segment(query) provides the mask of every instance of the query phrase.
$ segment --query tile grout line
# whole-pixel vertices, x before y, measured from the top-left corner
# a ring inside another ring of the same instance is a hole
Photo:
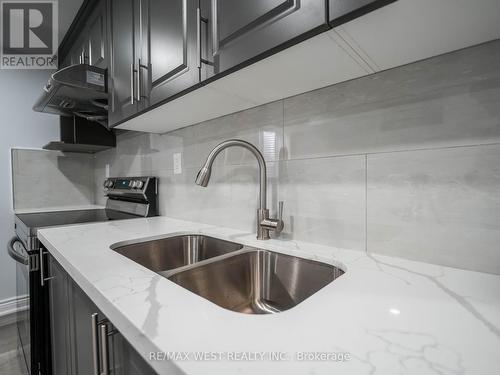
[[[285,154],[285,100],[283,99],[281,100],[282,104],[282,144],[283,156],[283,160],[286,160],[287,158]],[[277,158],[280,159],[280,158],[281,157]]]
[[[292,158],[283,161],[299,161],[317,159],[342,158],[346,157],[361,156],[379,155],[395,153],[406,153],[426,151],[434,151],[454,149],[463,148],[486,147],[495,146],[499,146],[500,142],[496,142],[492,143],[484,143],[464,145],[447,146],[409,149],[388,151],[372,152],[363,152],[355,153],[339,154],[319,156]],[[270,162],[275,162],[279,160],[269,161]]]
[[[468,148],[500,146],[500,142],[496,143],[474,144],[469,145],[451,146],[432,148],[426,148],[402,150],[389,151],[366,153],[362,153],[344,154],[308,157],[280,159],[280,158],[273,160],[266,160],[267,165],[275,163],[278,164],[298,161],[317,160],[325,159],[344,158],[359,156],[365,156],[403,153],[407,153],[427,151],[435,151]],[[252,162],[245,162],[233,163],[229,162],[228,164],[224,163],[223,166],[234,166],[232,167],[252,165]],[[152,168],[151,173],[159,171],[172,172],[174,168],[165,167],[160,168]],[[199,169],[199,167],[193,166],[186,166],[184,170],[192,170]]]
[[[368,253],[368,154],[365,154],[365,252]]]
[[[284,164],[280,163],[287,161],[288,157],[286,149],[285,142],[285,99],[281,99],[282,107],[282,146],[281,144],[282,150],[278,156],[277,169],[277,202],[279,202],[281,198],[281,172],[283,169]]]

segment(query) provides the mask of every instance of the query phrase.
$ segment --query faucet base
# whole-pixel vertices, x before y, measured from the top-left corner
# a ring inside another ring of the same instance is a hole
[[[257,239],[260,240],[269,240],[270,238],[269,229],[265,227],[262,225],[269,217],[269,210],[267,209],[258,209],[257,212]]]

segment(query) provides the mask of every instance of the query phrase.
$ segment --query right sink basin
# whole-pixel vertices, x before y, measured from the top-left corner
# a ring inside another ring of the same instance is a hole
[[[182,270],[169,276],[170,280],[188,290],[226,309],[237,312],[251,314],[262,314],[277,313],[294,307],[327,285],[344,273],[341,269],[331,265],[310,260],[258,249],[240,251],[190,268]]]

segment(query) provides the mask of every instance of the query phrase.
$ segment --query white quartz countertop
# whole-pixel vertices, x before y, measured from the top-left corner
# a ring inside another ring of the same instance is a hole
[[[141,355],[149,360],[150,352],[179,353],[175,360],[157,360],[149,362],[160,374],[288,374],[475,374],[500,374],[500,276],[460,270],[428,264],[293,241],[257,241],[253,233],[161,217],[42,229],[38,237],[56,259]],[[340,265],[346,273],[299,305],[282,313],[270,315],[247,315],[226,310],[194,294],[111,250],[110,245],[120,241],[184,233],[200,233],[252,246]],[[331,353],[326,357],[300,361],[304,352],[313,353]],[[349,353],[348,360],[338,360],[342,353]],[[202,354],[208,356],[203,362],[194,358]]]

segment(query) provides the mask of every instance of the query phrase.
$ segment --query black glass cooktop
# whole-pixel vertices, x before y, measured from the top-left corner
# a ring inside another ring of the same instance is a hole
[[[138,216],[123,213],[118,211],[103,209],[91,209],[87,210],[58,211],[17,214],[17,218],[29,229],[35,229],[45,227],[67,225],[84,223],[99,222],[123,219],[138,218]]]

